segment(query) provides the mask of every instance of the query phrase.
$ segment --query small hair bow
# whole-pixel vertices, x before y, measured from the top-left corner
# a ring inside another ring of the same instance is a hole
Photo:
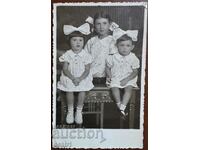
[[[113,31],[118,28],[119,28],[119,25],[114,22],[112,22],[109,29],[112,31]]]
[[[73,32],[78,31],[85,35],[91,34],[90,33],[90,27],[88,23],[85,23],[79,27],[78,28],[71,25],[64,25],[63,30],[65,35],[68,35],[72,33]]]
[[[133,41],[137,41],[138,30],[129,30],[125,31],[119,28],[115,28],[113,31],[113,36],[115,40],[116,40],[121,37],[121,36],[126,34],[127,36],[131,37]]]
[[[94,20],[92,17],[88,16],[86,20],[84,21],[87,22],[93,25],[94,23],[93,24]]]

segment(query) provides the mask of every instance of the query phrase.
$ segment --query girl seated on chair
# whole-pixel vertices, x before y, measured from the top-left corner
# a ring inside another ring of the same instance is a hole
[[[63,68],[61,76],[57,86],[61,90],[66,92],[67,103],[68,105],[68,110],[66,118],[66,122],[71,125],[75,119],[75,123],[80,124],[84,123],[83,122],[82,116],[82,112],[85,96],[87,91],[91,90],[94,87],[92,81],[92,75],[90,71],[90,66],[92,62],[92,57],[87,52],[83,50],[84,44],[84,36],[89,34],[90,32],[89,24],[87,23],[84,24],[78,28],[72,27],[74,26],[66,25],[64,27],[64,34],[69,36],[69,41],[71,48],[71,49],[66,51],[59,59],[60,62],[63,62]],[[76,108],[75,117],[74,114],[74,92],[78,92],[78,100]]]
[[[140,66],[139,60],[134,53],[130,52],[134,49],[135,43],[137,39],[137,30],[129,30],[126,32],[120,29],[116,29],[118,30],[113,31],[113,35],[116,39],[116,45],[118,49],[118,53],[109,56],[106,61],[106,63],[107,83],[109,83],[109,88],[110,86],[115,101],[116,101],[117,106],[123,116],[126,116],[125,110],[126,106],[130,99],[132,95],[132,89],[133,87],[137,87],[137,78],[138,70],[137,70]],[[124,92],[122,96],[121,97],[120,92],[123,88]]]

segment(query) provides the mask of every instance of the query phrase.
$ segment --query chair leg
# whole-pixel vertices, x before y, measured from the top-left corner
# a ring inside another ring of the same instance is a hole
[[[64,106],[62,101],[61,103],[61,125],[65,124],[64,123]]]
[[[134,119],[135,111],[135,107],[136,95],[136,91],[133,91],[132,96],[130,101],[129,112],[129,128],[134,128],[134,121],[135,117]]]
[[[100,128],[103,128],[104,114],[104,103],[101,103],[101,113],[100,124]]]
[[[96,114],[96,124],[98,127],[100,120],[99,122],[100,119],[100,115],[98,114]]]
[[[61,97],[61,126],[64,126],[65,124],[65,116],[66,108],[66,104],[63,94]]]
[[[96,115],[96,125],[99,126],[100,124],[99,125],[100,121],[100,114],[98,113]],[[100,107],[99,103],[96,103],[95,106],[96,110],[95,108],[95,111],[99,112],[100,111]]]

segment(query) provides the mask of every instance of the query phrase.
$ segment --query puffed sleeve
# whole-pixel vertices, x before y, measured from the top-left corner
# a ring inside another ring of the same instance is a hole
[[[67,52],[65,53],[59,57],[59,62],[69,62],[69,56]]]
[[[114,54],[118,52],[118,49],[117,49],[115,40],[111,40],[109,48],[109,54]]]
[[[91,55],[89,53],[85,53],[84,62],[85,65],[90,64],[91,64],[93,60]]]
[[[113,57],[114,56],[110,55],[106,58],[106,64],[110,69],[113,65]]]
[[[91,53],[91,39],[89,39],[85,45],[84,50],[85,52],[90,53]]]
[[[139,59],[134,55],[136,54],[133,54],[132,64],[131,65],[132,69],[136,69],[140,68],[140,63]]]

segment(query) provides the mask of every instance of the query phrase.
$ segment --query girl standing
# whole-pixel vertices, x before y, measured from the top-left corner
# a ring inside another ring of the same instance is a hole
[[[89,40],[88,41],[85,47],[85,50],[92,55],[93,61],[92,65],[91,66],[92,73],[94,78],[93,81],[94,84],[100,84],[105,83],[105,71],[106,61],[105,61],[109,54],[113,54],[117,52],[117,50],[114,44],[115,42],[113,38],[110,34],[110,30],[109,30],[111,23],[111,19],[109,15],[104,13],[105,12],[101,12],[96,14],[95,13],[93,24],[94,22],[94,30],[97,35],[93,37]]]

